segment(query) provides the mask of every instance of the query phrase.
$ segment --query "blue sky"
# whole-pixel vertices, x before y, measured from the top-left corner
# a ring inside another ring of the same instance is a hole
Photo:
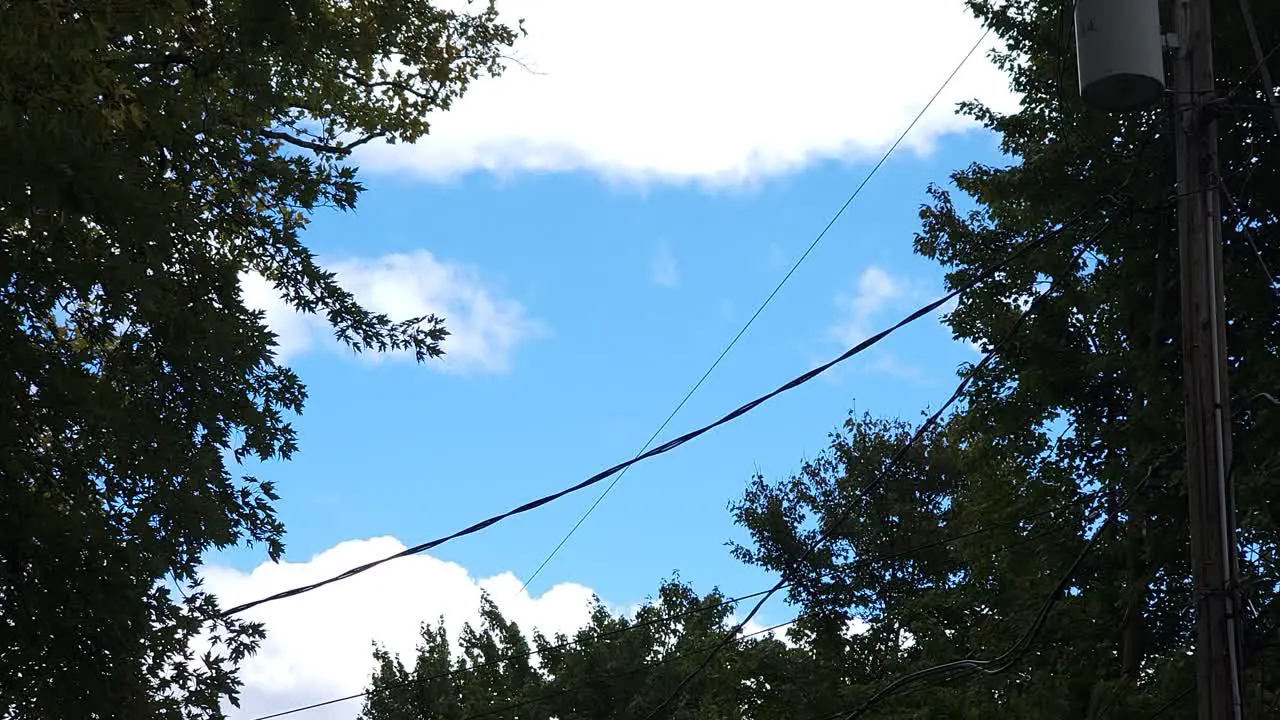
[[[580,176],[530,177],[500,184],[480,175],[444,186],[375,178],[357,214],[319,217],[309,237],[323,258],[357,247],[362,256],[429,251],[442,263],[464,258],[498,294],[518,299],[534,331],[512,350],[498,373],[469,367],[451,372],[398,359],[370,363],[329,347],[290,358],[313,394],[299,426],[303,449],[293,462],[263,470],[279,481],[291,559],[312,555],[342,539],[390,534],[407,541],[425,540],[570,484],[634,454],[751,315],[868,170],[868,163],[824,164],[749,193],[725,195],[669,188],[635,195]],[[825,437],[849,409],[907,417],[944,398],[957,364],[975,357],[939,323],[927,319],[891,337],[865,355],[702,439],[632,469],[534,585],[534,590],[559,580],[585,581],[607,597],[640,598],[673,568],[697,583],[742,587],[760,576],[725,563],[722,545],[733,531],[726,507],[757,467],[769,475],[785,474],[825,446]],[[882,170],[667,429],[664,439],[703,424],[846,349],[852,324],[863,336],[893,322],[942,290],[940,268],[912,254],[911,243],[926,185],[968,158],[993,155],[987,138],[975,133],[926,158],[905,155]],[[481,574],[532,571],[600,490],[588,491],[435,552]],[[867,273],[887,277],[895,288],[860,294],[860,279]],[[261,559],[251,550],[231,555],[240,567]]]
[[[444,534],[570,484],[634,454],[761,303],[978,35],[956,2],[924,0],[937,17],[905,48],[862,49],[914,58],[892,84],[865,53],[839,93],[857,94],[859,77],[882,89],[878,106],[827,106],[831,83],[787,91],[819,103],[709,134],[699,129],[643,131],[644,119],[582,103],[557,110],[565,124],[626,118],[610,132],[556,135],[555,110],[533,110],[528,127],[494,121],[503,101],[520,108],[532,78],[492,80],[416,148],[376,149],[364,158],[366,191],[356,213],[317,215],[306,241],[369,306],[397,316],[442,312],[452,330],[446,362],[417,365],[403,358],[356,358],[336,347],[314,321],[282,311],[266,289],[246,281],[248,297],[266,309],[287,358],[310,387],[311,400],[297,424],[302,449],[292,462],[255,469],[278,482],[287,537],[287,565],[272,568],[257,549],[232,550],[210,560],[209,582],[229,603],[248,600]],[[551,630],[574,628],[592,592],[620,609],[641,601],[675,571],[700,589],[743,594],[765,588],[775,579],[731,560],[725,542],[742,536],[727,511],[754,472],[783,477],[821,449],[849,410],[914,419],[949,396],[958,364],[978,357],[933,318],[919,322],[831,373],[682,448],[634,467],[524,594],[518,588],[604,487],[599,486],[417,558],[391,564],[351,584],[276,603],[257,614],[272,634],[261,656],[248,664],[245,718],[360,690],[367,675],[371,639],[407,652],[417,623],[444,615],[451,624],[470,618],[480,588],[490,591],[516,619]],[[972,161],[1000,161],[993,138],[950,116],[955,99],[1001,93],[1000,79],[978,58],[905,146],[879,173],[659,440],[699,426],[838,353],[942,292],[941,268],[912,254],[912,241],[927,186]],[[566,28],[577,0],[562,0],[531,25],[531,58],[555,69],[576,67]],[[676,107],[687,117],[754,102],[730,94],[698,105],[676,89],[644,100],[656,126]],[[589,96],[589,81],[571,73],[548,97]],[[344,618],[341,634],[318,638],[308,630],[334,614]],[[764,626],[787,620],[787,608],[777,600],[759,618]],[[723,87],[744,87],[740,68],[725,67]],[[354,718],[358,703],[312,716]],[[846,123],[806,121],[806,111],[831,113]],[[817,11],[843,13],[839,3],[811,1]],[[769,13],[756,9],[741,23],[768,23]]]

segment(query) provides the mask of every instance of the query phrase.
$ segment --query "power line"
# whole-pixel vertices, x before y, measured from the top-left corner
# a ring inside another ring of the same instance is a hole
[[[707,605],[638,622],[624,627],[593,634],[585,638],[570,639],[545,648],[536,648],[525,652],[508,654],[497,659],[420,678],[414,678],[375,690],[368,690],[255,718],[254,720],[270,720],[358,699],[376,692],[382,692],[468,673],[485,668],[498,666],[511,661],[537,656],[544,652],[564,649],[590,642],[605,640],[619,635],[700,614],[763,596],[769,591],[764,590],[726,599]],[[1007,527],[1004,523],[992,523],[972,530],[956,534],[937,540],[867,558],[860,558],[851,564],[855,567],[878,564],[956,542]],[[1083,503],[1101,494],[1102,489],[1084,494],[1073,500],[1023,517],[1030,519],[1052,515]],[[1026,544],[1061,531],[1062,527],[1034,534],[1001,548],[1006,550]]]
[[[720,601],[688,610],[654,618],[625,627],[594,634],[587,637],[568,640],[546,648],[505,655],[494,660],[463,668],[457,668],[430,676],[412,678],[403,682],[258,717],[253,720],[270,720],[365,697],[375,692],[382,692],[466,673],[537,655],[548,650],[559,650],[592,641],[604,640],[633,631],[711,611],[722,607],[767,595],[772,590],[765,590]],[[949,545],[955,542],[1006,527],[1003,523],[997,522],[930,542],[868,558],[859,558],[851,564],[855,567],[876,564],[914,554],[923,550]],[[1074,500],[1024,516],[1025,520],[1054,514],[1099,496],[1110,490],[1109,486],[1084,493]],[[1052,535],[1065,529],[1065,524],[1055,528],[1031,535],[1003,546],[1001,550],[1009,550]],[[1265,393],[1259,393],[1253,400],[1265,399],[1280,404]],[[1150,469],[1139,487],[1153,474]],[[1248,408],[1241,408],[1236,415],[1246,412]],[[790,587],[794,583],[785,583],[782,588]],[[1094,533],[1097,538],[1103,527]]]
[[[741,406],[709,424],[684,434],[629,460],[602,471],[577,484],[473,524],[461,530],[364,564],[323,580],[300,586],[234,607],[221,613],[220,617],[235,615],[263,604],[303,594],[366,572],[386,563],[433,549],[453,540],[480,532],[508,518],[529,512],[600,482],[632,465],[654,456],[664,454],[750,412],[771,399],[805,384],[836,366],[860,354],[903,327],[935,311],[957,297],[982,283],[1018,258],[1076,225],[1086,213],[1097,209],[1106,201],[1115,201],[1112,195],[1106,195],[1087,211],[1078,214],[1067,222],[1035,239],[1021,244],[1002,260],[978,273],[972,280],[914,311],[895,324],[862,341],[831,361],[810,370],[768,393]]]
[[[640,453],[645,452],[703,384],[782,289],[799,268],[919,122],[991,33],[989,27],[964,56],[930,98],[823,228],[761,304],[708,368],[654,432],[641,448]],[[622,479],[630,466],[621,471],[596,499],[540,564],[524,583],[521,590],[527,589],[543,570]]]
[[[745,413],[757,406],[764,401],[780,393],[799,385],[826,370],[838,363],[848,358],[882,338],[886,336],[900,327],[916,319],[920,316],[921,311],[929,312],[940,306],[962,292],[966,291],[985,279],[990,275],[985,275],[972,283],[971,283],[961,290],[955,291],[944,298],[923,308],[902,321],[897,325],[881,333],[856,347],[852,349],[844,355],[829,363],[801,376],[787,385],[780,388],[769,395],[766,396],[746,405],[717,422],[700,430],[677,439],[660,448],[656,448],[654,452],[643,454],[620,466],[621,470],[625,472],[626,469],[636,462],[645,458],[668,451],[701,434],[740,415]],[[974,374],[970,373],[961,383],[957,390],[942,408],[930,418],[912,438],[906,445],[904,445],[891,461],[891,467],[895,466],[902,456],[907,448],[909,448],[923,433],[928,426],[937,421],[941,414],[963,394],[963,391]],[[781,583],[783,584],[776,585],[769,590],[762,593],[756,593],[752,595],[725,601],[719,605],[722,605],[729,602],[737,602],[754,597],[764,596],[760,603],[758,603],[746,620],[736,626],[735,631],[740,631],[743,626],[752,619],[752,617],[768,599],[780,589],[790,584],[788,583]],[[360,694],[346,697],[341,699],[302,708],[300,708],[259,718],[258,720],[267,720],[267,718],[274,718],[293,713],[326,705],[344,700],[352,699],[366,695],[368,693],[362,693]],[[284,597],[287,597],[293,594],[300,594],[295,592],[291,591],[278,596],[274,596],[230,610],[226,614],[231,614],[242,611],[250,607]],[[413,554],[409,550],[377,562],[372,564],[368,567],[357,569],[357,572],[362,572],[372,567],[395,558],[402,557],[408,554]],[[1031,308],[1028,308],[1019,319],[1013,333],[1012,332],[1001,341],[1000,345],[1002,345],[1014,334],[1031,311]],[[974,369],[975,372],[988,362],[998,348],[998,345],[997,348],[993,348],[983,359]],[[305,592],[316,587],[336,581],[350,575],[344,575],[319,584],[302,589],[301,592]],[[1016,252],[1000,264],[1001,267],[1011,261],[1015,257],[1030,248],[1025,246],[1017,252]],[[1091,547],[1093,541],[1097,539],[1096,535],[1091,541],[1091,545],[1086,547],[1086,551],[1079,556],[1075,565],[1073,565],[1073,571],[1083,559],[1084,556]],[[789,622],[781,625],[775,626],[744,637],[749,637],[753,635],[757,635],[764,632],[768,632],[787,625],[792,624]],[[1054,231],[1050,234],[1055,235],[1065,230],[1068,225],[1074,223],[1078,218],[1078,217]],[[712,655],[714,655],[719,649],[724,647],[726,643],[721,643],[712,650]],[[568,492],[572,492],[574,489],[571,489],[555,496],[548,496],[549,498],[554,499],[562,496]],[[869,485],[864,491],[868,490],[875,485],[880,484],[881,480],[875,480],[870,487]],[[1047,236],[1034,243],[1036,245],[1040,245],[1049,238]],[[503,516],[497,516],[495,521],[503,519],[511,514],[515,514],[515,510],[513,512]],[[1033,625],[1031,632],[1031,636],[1034,637],[1035,632],[1037,632],[1039,628]],[[471,534],[465,531],[449,538],[445,538],[444,541],[464,534]],[[512,709],[519,705],[500,709],[497,711]],[[680,683],[682,688],[686,684],[690,678],[686,678],[685,682]],[[422,549],[414,550],[412,552],[421,552],[425,547],[420,548]],[[842,518],[840,522],[837,523],[837,526],[842,523],[846,518]],[[708,658],[708,661],[703,663],[703,667],[705,667],[711,658]],[[815,547],[823,541],[821,537]],[[493,524],[492,522],[488,522],[485,526]],[[617,467],[612,470],[617,473]],[[477,531],[484,528],[478,528],[474,531]],[[516,509],[522,512],[527,510],[522,510]],[[581,489],[579,485],[576,489]],[[694,390],[696,391],[697,387],[695,386]],[[689,392],[691,396],[693,391]],[[678,406],[676,412],[678,412],[679,408]],[[669,697],[667,702],[671,701]],[[702,383],[701,379],[698,383]],[[481,716],[473,716],[477,718]],[[757,315],[760,313],[757,310]],[[714,369],[714,364],[711,368]],[[686,395],[686,400],[689,398]],[[671,420],[668,417],[668,422]],[[809,552],[812,552],[812,547]],[[698,673],[695,670],[695,675]],[[1111,517],[1107,519],[1110,521]],[[665,706],[666,702],[662,704]],[[355,575],[350,571],[348,572]],[[1038,301],[1041,298],[1037,298]],[[723,353],[721,357],[723,359]],[[705,381],[705,375],[703,379]],[[674,417],[674,411],[672,415]],[[438,546],[439,542],[436,543]],[[617,481],[616,479],[614,485]],[[717,361],[718,364],[719,359]],[[708,372],[709,375],[710,370]],[[677,690],[678,693],[679,688]]]
[[[862,497],[881,485],[886,477],[894,471],[910,449],[966,391],[973,378],[985,368],[1001,349],[1016,336],[1026,321],[1044,299],[1056,289],[1058,279],[1056,278],[1045,291],[1037,295],[1019,315],[1011,329],[991,347],[978,364],[973,367],[966,373],[949,398],[931,415],[919,427],[906,443],[902,444],[890,459],[885,473],[869,482],[856,493],[856,497]],[[854,509],[852,505],[813,542],[808,545],[800,556],[790,567],[795,568],[807,560],[822,545],[832,538],[839,528],[852,517]],[[685,678],[665,700],[646,716],[646,720],[651,720],[679,695],[687,685],[708,667],[715,654],[714,651],[702,664]],[[784,572],[778,583],[755,604],[743,621],[738,624],[739,629],[751,620],[774,594],[788,584],[788,572]],[[996,268],[1003,267],[1022,253],[1019,249],[998,264]],[[1069,225],[1064,225],[1058,230],[1041,237],[1041,242],[1062,232]],[[1109,220],[1092,237],[1096,238],[1110,226]],[[993,269],[979,276],[984,278],[997,271]],[[1083,217],[1083,212],[1075,217]]]

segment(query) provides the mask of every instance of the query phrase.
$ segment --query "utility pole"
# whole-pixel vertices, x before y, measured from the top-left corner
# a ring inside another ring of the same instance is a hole
[[[1176,58],[1173,70],[1177,161],[1177,187],[1187,471],[1192,570],[1196,616],[1196,657],[1199,720],[1240,720],[1243,716],[1243,640],[1239,596],[1235,503],[1230,474],[1232,418],[1228,385],[1217,144],[1210,0],[1173,0]],[[1165,92],[1165,70],[1158,0],[1074,0],[1077,57],[1082,97],[1087,104],[1108,112],[1130,112],[1154,105]]]
[[[1242,642],[1234,495],[1230,476],[1232,420],[1228,387],[1225,324],[1225,291],[1222,265],[1221,212],[1219,204],[1217,131],[1213,116],[1214,84],[1210,0],[1175,0],[1176,45],[1175,84],[1179,250],[1181,269],[1181,306],[1191,557],[1196,613],[1196,656],[1199,720],[1240,720],[1243,716]]]

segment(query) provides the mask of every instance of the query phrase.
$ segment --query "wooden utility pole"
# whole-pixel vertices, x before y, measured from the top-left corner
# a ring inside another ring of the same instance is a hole
[[[1178,213],[1181,278],[1181,295],[1191,556],[1197,628],[1195,647],[1200,720],[1240,720],[1243,716],[1243,689],[1235,505],[1229,469],[1231,465],[1231,417],[1227,375],[1223,270],[1219,194],[1217,134],[1211,105],[1214,88],[1210,0],[1175,0],[1177,58],[1174,72],[1178,167]]]

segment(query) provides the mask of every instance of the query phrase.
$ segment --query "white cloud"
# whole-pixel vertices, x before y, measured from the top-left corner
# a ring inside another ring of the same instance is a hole
[[[651,263],[650,278],[655,284],[670,288],[675,287],[679,281],[679,276],[676,261],[667,243],[663,242],[658,245]]]
[[[853,294],[840,294],[836,300],[842,317],[830,330],[832,337],[846,346],[854,346],[873,334],[872,321],[894,301],[903,297],[906,291],[903,282],[891,276],[888,272],[876,266],[869,266],[859,275]]]
[[[541,332],[541,325],[529,318],[522,304],[495,294],[472,268],[439,260],[427,251],[388,255],[374,259],[346,259],[328,265],[346,289],[352,292],[367,308],[398,320],[432,314],[443,317],[450,334],[442,344],[446,357],[428,364],[459,371],[506,372],[516,346]],[[266,311],[268,325],[277,334],[281,357],[288,359],[312,348],[320,338],[331,338],[332,332],[322,318],[300,314],[284,303],[274,289],[259,276],[248,274],[241,277],[247,305]]]
[[[246,306],[265,312],[267,325],[277,336],[277,352],[283,360],[293,357],[309,349],[322,328],[319,321],[296,312],[282,300],[279,294],[269,282],[257,273],[243,273],[240,278],[243,297]]]
[[[500,172],[589,170],[622,181],[696,181],[717,185],[734,184],[793,169],[819,159],[859,159],[882,151],[911,120],[982,32],[960,0],[795,0],[785,3],[756,0],[612,0],[500,0],[499,8],[507,19],[524,18],[529,35],[518,42],[512,54],[528,69],[512,62],[503,77],[478,81],[450,111],[433,118],[432,135],[414,146],[369,146],[361,158],[366,167],[407,170],[438,179],[478,169]],[[907,145],[923,152],[942,134],[974,127],[970,121],[954,116],[955,102],[977,97],[1004,111],[1017,107],[1005,77],[979,51],[913,131]]]
[[[528,633],[537,629],[549,635],[559,632],[571,634],[588,622],[593,594],[589,588],[573,584],[559,584],[536,598],[521,590],[521,582],[510,572],[484,579],[473,578],[463,567],[422,554],[397,560],[341,583],[322,588],[305,595],[259,606],[243,614],[245,618],[265,623],[268,634],[259,653],[243,662],[240,675],[244,683],[241,709],[230,709],[230,720],[244,720],[364,691],[373,668],[372,644],[375,640],[409,660],[417,643],[420,624],[443,618],[454,639],[464,622],[477,622],[480,594],[486,590],[506,615]],[[403,550],[405,546],[391,537],[344,542],[302,563],[264,564],[248,573],[222,567],[205,568],[206,587],[227,607],[338,574],[356,565]],[[307,717],[313,720],[351,720],[362,706],[358,699],[309,711]]]

